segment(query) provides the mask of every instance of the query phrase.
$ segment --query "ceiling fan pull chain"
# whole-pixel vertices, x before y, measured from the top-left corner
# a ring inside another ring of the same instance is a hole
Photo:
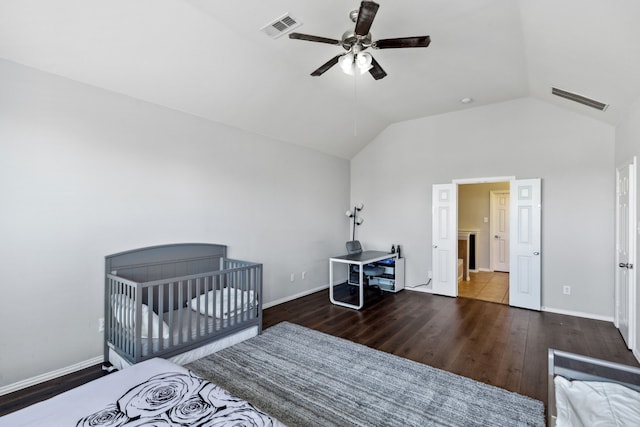
[[[358,116],[357,89],[357,73],[353,72],[354,99],[354,103],[353,107],[354,115],[353,114],[354,120],[354,137],[357,137],[357,122]]]

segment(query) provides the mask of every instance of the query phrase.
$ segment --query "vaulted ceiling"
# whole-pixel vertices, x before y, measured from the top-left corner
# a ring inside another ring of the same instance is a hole
[[[349,11],[359,8],[359,1],[265,0],[1,0],[0,5],[0,54],[1,58],[280,140],[349,159],[388,125],[401,121],[530,96],[615,125],[632,103],[640,99],[640,1],[627,0],[378,0],[380,7],[371,29],[374,39],[427,35],[433,40],[428,48],[375,50],[371,53],[389,75],[377,81],[367,74],[353,78],[342,73],[337,65],[318,78],[309,73],[343,50],[339,46],[289,39],[286,35],[272,40],[259,29],[287,13],[303,24],[294,31],[337,39],[354,25],[349,19]],[[603,112],[550,95],[552,85],[610,104]],[[463,105],[461,98],[471,97],[474,102]]]

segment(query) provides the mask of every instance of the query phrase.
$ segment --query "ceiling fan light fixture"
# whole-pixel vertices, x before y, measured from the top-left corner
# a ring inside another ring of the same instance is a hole
[[[368,53],[364,52],[357,54],[356,60],[356,64],[360,72],[360,74],[363,74],[369,71],[372,67],[372,56]]]
[[[364,74],[369,71],[372,67],[372,57],[369,53],[365,53],[361,52],[356,54],[349,52],[340,57],[338,60],[340,67],[345,74],[350,75],[354,75],[356,71],[360,74]]]
[[[338,62],[342,70],[345,74],[352,75],[354,74],[354,57],[353,53],[349,52],[340,57]]]

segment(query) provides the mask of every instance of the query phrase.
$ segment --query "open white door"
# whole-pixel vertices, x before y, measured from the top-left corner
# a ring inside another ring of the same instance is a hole
[[[536,310],[540,310],[541,304],[541,185],[541,179],[528,179],[524,180],[512,180],[510,184],[510,208],[511,216],[510,235],[510,271],[509,304],[513,306]]]
[[[457,245],[458,241],[457,224],[457,184],[434,184],[432,190],[432,269],[433,293],[448,296],[457,297]]]
[[[634,157],[631,161],[616,168],[616,258],[615,291],[615,323],[629,349],[634,349],[635,327],[635,274],[634,263],[636,247],[636,200],[635,179],[636,169]]]

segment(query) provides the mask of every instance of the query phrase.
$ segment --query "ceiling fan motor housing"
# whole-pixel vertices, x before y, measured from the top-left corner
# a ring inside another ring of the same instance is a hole
[[[354,46],[358,45],[361,47],[357,50],[359,51],[363,50],[371,46],[372,42],[372,37],[370,32],[365,36],[359,36],[352,30],[347,30],[342,36],[341,43],[344,49],[348,51],[352,49]]]

